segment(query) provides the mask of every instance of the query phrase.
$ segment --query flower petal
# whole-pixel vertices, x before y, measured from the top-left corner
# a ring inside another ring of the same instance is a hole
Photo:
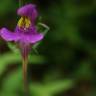
[[[30,35],[23,35],[21,41],[27,43],[35,43],[43,39],[44,35],[40,33],[41,34],[36,34],[32,35],[34,34]]]
[[[26,5],[18,9],[17,12],[18,15],[23,16],[29,17],[31,21],[35,21],[38,15],[38,13],[36,9],[36,6],[33,4],[30,4]]]
[[[20,36],[15,33],[10,32],[10,31],[5,28],[2,28],[0,34],[3,39],[7,41],[18,41],[20,37],[18,37]]]

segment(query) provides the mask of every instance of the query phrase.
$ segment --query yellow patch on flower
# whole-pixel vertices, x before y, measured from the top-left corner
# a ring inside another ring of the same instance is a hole
[[[26,17],[21,17],[19,21],[18,22],[18,26],[20,27],[29,28],[31,24],[31,21]]]

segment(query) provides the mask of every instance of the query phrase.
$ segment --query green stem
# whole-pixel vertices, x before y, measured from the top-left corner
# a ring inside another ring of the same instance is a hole
[[[22,64],[23,75],[24,87],[24,93],[25,95],[23,96],[29,96],[29,89],[28,78],[27,73],[28,61],[28,51],[27,53],[28,49],[26,48],[27,47],[23,48],[22,57],[23,63],[22,61],[23,65]]]
[[[24,2],[24,0],[19,0],[19,7],[23,6]]]
[[[27,60],[24,60],[23,58],[23,63],[22,67],[23,71],[23,78],[24,86],[24,90],[25,96],[28,96],[29,92],[28,93],[29,89],[28,86],[27,73]]]

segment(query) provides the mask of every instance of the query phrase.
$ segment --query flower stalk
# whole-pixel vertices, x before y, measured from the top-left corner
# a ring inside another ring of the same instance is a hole
[[[28,56],[30,49],[29,43],[28,45],[27,45],[20,43],[18,47],[19,47],[21,53],[22,59],[22,64],[23,78],[23,83],[24,93],[25,95],[23,96],[29,96],[30,92],[29,90],[28,77],[28,72],[27,74],[28,66]]]
[[[19,0],[19,7],[23,6],[24,2],[24,0]]]
[[[26,48],[27,47],[23,48],[22,59],[22,64],[23,76],[24,88],[25,96],[29,96],[29,90],[28,77],[27,72],[28,60],[28,56]]]

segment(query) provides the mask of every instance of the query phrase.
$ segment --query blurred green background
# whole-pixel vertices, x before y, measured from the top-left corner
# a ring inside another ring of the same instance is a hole
[[[42,21],[50,27],[50,31],[47,34],[44,39],[40,44],[37,49],[38,50],[38,54],[34,54],[36,53],[32,51],[30,54],[30,58],[28,68],[28,78],[30,86],[30,92],[31,96],[96,96],[96,0],[25,0],[26,3],[35,3],[37,6],[39,12],[42,17]],[[12,46],[8,47],[8,45],[4,40],[0,38],[0,96],[24,96],[23,90],[22,71],[22,63],[20,55],[16,49]],[[16,13],[16,11],[19,6],[18,0],[0,0],[0,28],[5,27],[6,27],[11,30],[14,30],[19,18]]]

